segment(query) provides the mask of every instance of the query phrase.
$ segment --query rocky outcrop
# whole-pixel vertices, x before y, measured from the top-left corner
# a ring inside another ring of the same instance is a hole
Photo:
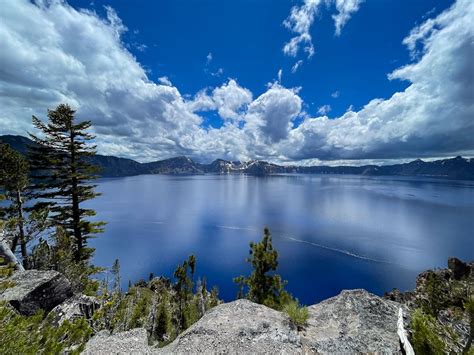
[[[454,279],[456,280],[460,280],[469,277],[472,271],[472,265],[466,263],[454,257],[450,257],[448,260],[448,270],[450,270]]]
[[[55,271],[26,270],[28,271],[20,271],[15,273],[6,280],[10,286],[0,293],[0,301],[7,301],[20,313],[24,315],[32,315],[41,309],[47,312],[73,295],[70,282],[61,274]]]
[[[437,335],[444,344],[446,351],[452,353],[461,353],[472,340],[473,336],[472,332],[473,326],[472,322],[473,316],[466,307],[467,301],[474,296],[473,292],[474,282],[474,261],[467,263],[453,257],[448,259],[448,268],[442,269],[428,270],[419,274],[416,281],[416,290],[408,292],[401,292],[395,289],[385,294],[386,299],[394,300],[401,303],[412,311],[419,308],[435,317],[436,321],[433,327]],[[408,331],[413,331],[408,327]]]
[[[100,306],[100,304],[96,298],[94,297],[78,294],[66,300],[62,303],[52,309],[51,314],[53,317],[53,322],[58,325],[61,325],[66,320],[70,321],[74,321],[76,319],[83,318],[87,320],[91,319],[94,313]]]
[[[302,342],[308,351],[320,353],[368,352],[395,353],[400,349],[397,327],[398,314],[400,305],[391,301],[384,300],[364,290],[342,291],[339,295],[309,307],[309,313],[308,326],[301,334]]]
[[[204,315],[200,320],[180,335],[169,345],[160,349],[152,348],[147,345],[145,329],[140,329],[116,334],[100,333],[90,340],[86,347],[85,353],[89,354],[130,352],[151,353],[232,353],[238,354],[271,353],[315,353],[342,352],[346,353],[363,352],[396,353],[400,350],[397,328],[398,313],[400,305],[371,294],[363,290],[344,291],[339,295],[310,307],[307,327],[300,331],[294,326],[286,314],[246,300],[239,300],[217,306]]]
[[[137,328],[129,331],[117,333],[112,335],[106,331],[102,331],[95,335],[87,344],[82,354],[148,354],[152,353],[152,349],[148,346],[147,333],[145,329],[141,328]]]
[[[282,313],[261,305],[245,300],[238,300],[233,302],[220,305],[212,309],[197,322],[183,333],[169,345],[160,350],[164,353],[234,353],[238,354],[245,353],[292,353],[301,352],[302,347],[301,339],[295,326],[291,324],[287,316]]]

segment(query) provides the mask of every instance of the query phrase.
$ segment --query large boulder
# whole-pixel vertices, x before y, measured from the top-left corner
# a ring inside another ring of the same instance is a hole
[[[91,319],[95,311],[100,307],[100,303],[98,302],[97,298],[80,294],[78,294],[66,300],[62,303],[56,306],[51,312],[53,316],[53,322],[58,325],[61,325],[65,320],[72,321],[81,318],[87,319]]]
[[[0,301],[7,301],[20,313],[24,315],[32,315],[41,309],[48,312],[68,298],[73,294],[70,282],[61,274],[55,271],[26,270],[17,272],[7,279],[10,286],[0,293]]]
[[[196,323],[189,328],[170,344],[160,350],[164,353],[233,353],[237,354],[246,353],[292,353],[301,352],[301,343],[296,327],[292,326],[287,317],[282,313],[261,305],[245,300],[239,300],[219,305],[208,312]]]
[[[400,304],[391,301],[385,300],[362,289],[358,290],[344,290],[339,295],[309,307],[308,325],[301,335],[306,351],[321,353],[352,353],[359,352],[396,353],[400,350],[399,339],[397,332],[397,321]]]
[[[90,355],[95,354],[149,354],[153,352],[148,345],[146,329],[141,328],[137,328],[132,330],[113,334],[111,334],[106,331],[102,331],[98,333],[92,338],[88,342],[82,354],[86,354]]]

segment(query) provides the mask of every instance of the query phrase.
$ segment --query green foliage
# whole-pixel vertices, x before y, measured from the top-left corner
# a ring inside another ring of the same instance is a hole
[[[308,316],[308,311],[307,307],[301,306],[297,300],[293,300],[289,302],[283,307],[283,311],[288,315],[290,319],[298,328],[302,328],[303,327],[307,324]]]
[[[2,292],[9,288],[11,288],[15,286],[15,283],[13,281],[7,280],[0,280],[0,292]]]
[[[428,298],[421,305],[424,312],[436,317],[441,309],[447,304],[448,290],[445,289],[442,278],[438,275],[433,272],[430,272],[427,277],[425,287],[425,291]]]
[[[156,325],[152,331],[152,335],[159,341],[164,341],[167,334],[171,334],[172,330],[170,307],[168,293],[165,291],[160,304],[158,310],[156,318]]]
[[[44,319],[44,314],[40,312],[33,316],[27,317],[19,315],[5,304],[0,304],[0,354],[58,354],[67,351],[72,354],[78,354],[82,351],[85,344],[92,334],[92,330],[84,319],[80,319],[73,322],[66,321],[59,326],[53,325],[49,316]]]
[[[14,254],[18,245],[20,245],[24,268],[29,268],[29,261],[28,257],[27,244],[30,240],[27,235],[25,229],[25,217],[24,208],[25,192],[27,191],[29,183],[29,165],[22,155],[11,148],[9,145],[0,143],[0,189],[4,190],[5,196],[10,203],[5,207],[0,207],[0,216],[6,220],[5,227],[7,234],[11,234],[11,249]]]
[[[470,355],[474,355],[474,347],[472,347],[472,343],[474,335],[474,295],[470,295],[470,296],[463,305],[468,314],[469,319],[470,331],[470,337],[467,343],[463,352],[464,353],[466,353]]]
[[[23,192],[28,188],[29,182],[28,176],[29,170],[29,164],[23,157],[21,154],[14,150],[7,144],[0,143],[0,185],[5,191],[6,198],[10,198],[12,194],[15,195],[17,191]]]
[[[49,245],[47,241],[42,239],[39,242],[32,250],[31,257],[32,265],[35,269],[44,270],[55,270],[65,275],[70,282],[74,291],[93,296],[96,295],[99,285],[99,281],[91,279],[91,276],[103,270],[102,268],[91,266],[88,260],[75,261],[75,248],[72,239],[68,236],[67,231],[61,227],[57,227],[55,232],[52,236],[52,245]]]
[[[444,344],[436,332],[436,320],[431,314],[426,314],[420,309],[416,309],[412,315],[411,326],[413,331],[413,335],[411,340],[415,353],[420,354],[444,354]]]
[[[198,282],[198,286],[194,287],[192,271],[196,268],[196,259],[191,257],[178,266],[175,273],[175,281],[173,285],[170,280],[162,277],[154,278],[148,282],[141,280],[130,287],[126,293],[116,292],[108,293],[102,293],[103,306],[94,313],[93,322],[95,329],[107,329],[114,332],[127,330],[138,327],[147,329],[150,341],[163,345],[173,340],[180,332],[193,324],[209,309],[219,303],[217,287],[210,292],[206,288],[205,282]],[[118,263],[114,263],[114,269]]]
[[[73,239],[75,244],[74,255],[76,262],[87,260],[92,256],[93,249],[87,248],[87,240],[102,231],[103,222],[92,222],[88,219],[95,215],[95,211],[81,207],[83,202],[92,199],[98,195],[94,190],[95,186],[90,183],[98,169],[88,162],[89,157],[95,155],[95,147],[88,144],[94,137],[86,132],[91,126],[91,121],[75,122],[75,112],[67,105],[61,104],[54,110],[48,110],[48,122],[44,123],[33,115],[33,124],[42,134],[44,138],[29,134],[35,144],[31,146],[29,154],[33,177],[35,182],[35,198],[41,200],[35,206],[48,206],[50,211],[50,217],[52,224],[62,226]]]
[[[193,312],[189,309],[189,305],[188,303],[189,299],[192,295],[193,288],[194,286],[193,281],[193,277],[195,270],[196,259],[194,255],[191,255],[188,259],[178,266],[174,273],[174,276],[176,280],[175,287],[176,294],[178,306],[178,329],[187,329],[188,324],[192,322],[192,317]]]
[[[238,284],[239,290],[237,297],[241,298],[245,297],[254,302],[266,305],[277,310],[281,310],[285,304],[291,301],[292,297],[283,289],[287,282],[281,279],[280,275],[275,274],[278,264],[278,252],[273,248],[271,235],[269,229],[265,227],[263,239],[258,243],[250,243],[250,257],[246,260],[253,266],[253,271],[249,277],[241,276],[234,278],[234,282]],[[245,296],[245,288],[249,290]]]
[[[214,286],[211,290],[210,298],[208,303],[206,304],[207,306],[207,308],[212,308],[216,306],[221,302],[219,299],[219,291],[217,286]],[[204,287],[204,291],[207,292],[207,291]]]

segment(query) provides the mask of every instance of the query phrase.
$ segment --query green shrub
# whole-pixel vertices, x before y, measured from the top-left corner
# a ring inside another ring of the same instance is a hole
[[[283,311],[287,314],[292,322],[299,328],[300,328],[304,327],[307,323],[308,317],[308,311],[307,307],[301,306],[297,300],[292,300],[283,307]]]
[[[40,312],[33,316],[28,317],[19,315],[8,306],[4,304],[0,304],[0,354],[57,354],[67,352],[71,354],[79,354],[83,349],[84,345],[91,336],[92,331],[87,322],[83,319],[72,322],[66,321],[59,326],[54,326],[49,316],[44,319],[44,313]]]
[[[421,309],[416,309],[413,314],[411,322],[411,326],[413,330],[412,343],[414,350],[416,354],[444,354],[444,344],[439,337],[435,330],[436,328],[436,319],[429,314],[425,314]]]

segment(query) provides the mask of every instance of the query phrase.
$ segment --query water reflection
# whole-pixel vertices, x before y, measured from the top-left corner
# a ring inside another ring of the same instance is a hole
[[[206,276],[210,284],[217,284],[224,299],[233,299],[236,291],[231,278],[250,271],[244,261],[248,253],[248,243],[261,237],[263,226],[269,226],[280,254],[280,272],[289,282],[288,287],[302,302],[311,303],[336,294],[342,289],[362,287],[379,294],[393,287],[404,289],[413,288],[416,274],[424,269],[444,266],[448,256],[455,255],[464,259],[474,259],[474,185],[467,183],[424,179],[418,180],[411,179],[369,178],[350,176],[285,175],[260,178],[236,175],[180,177],[148,175],[128,178],[100,180],[99,189],[104,195],[90,203],[98,212],[98,217],[109,222],[105,234],[91,242],[97,248],[96,264],[109,265],[118,257],[122,263],[124,284],[146,276],[150,273],[170,275],[178,263],[192,253],[197,256],[199,273]]]

